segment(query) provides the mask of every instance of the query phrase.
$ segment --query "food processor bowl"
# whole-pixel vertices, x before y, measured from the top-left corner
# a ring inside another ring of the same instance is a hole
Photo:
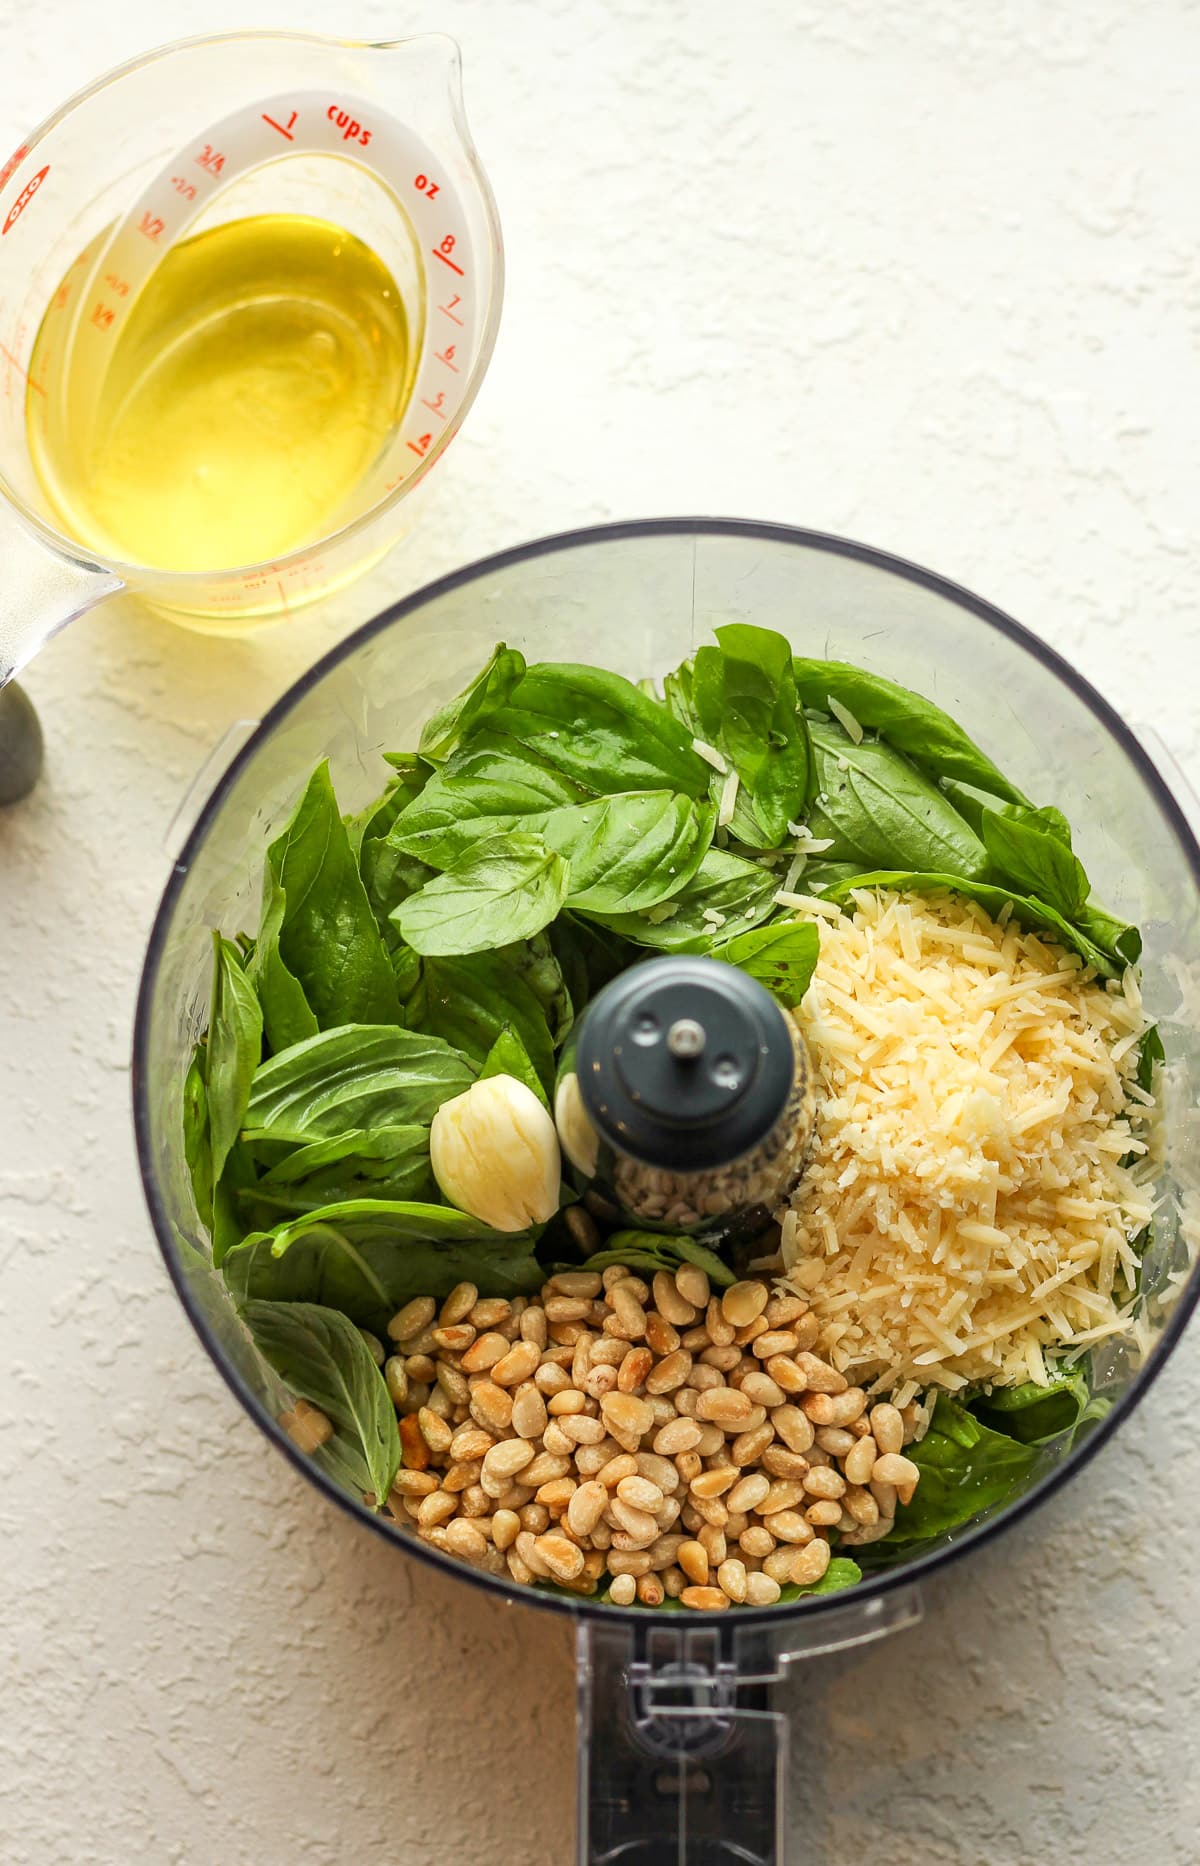
[[[784,1729],[769,1707],[770,1688],[798,1658],[877,1637],[920,1616],[920,1589],[937,1571],[1017,1521],[1084,1467],[1142,1397],[1178,1339],[1200,1291],[1187,1241],[1190,1188],[1200,1182],[1200,1034],[1188,1006],[1200,973],[1200,850],[1181,803],[1143,745],[1103,699],[1055,653],[994,607],[935,575],[865,546],[786,527],[734,521],[677,519],[593,528],[524,545],[447,576],[388,610],[329,653],[279,701],[233,758],[200,811],[171,872],[152,931],[137,1006],[133,1075],[134,1120],[146,1198],[169,1272],[206,1350],[265,1435],[308,1479],[409,1559],[450,1567],[464,1585],[577,1621],[580,1691],[580,1860],[634,1865],[686,1857],[692,1866],[738,1861],[782,1866]],[[291,1397],[253,1347],[214,1268],[190,1188],[182,1140],[182,1086],[192,1051],[207,1022],[212,930],[256,925],[265,845],[292,812],[314,765],[326,756],[344,809],[356,809],[380,790],[383,752],[415,746],[423,720],[469,680],[501,638],[533,658],[600,663],[635,678],[664,673],[731,620],[784,632],[800,654],[852,661],[926,694],[952,714],[1029,794],[1064,809],[1099,898],[1144,931],[1143,994],[1169,1057],[1159,1206],[1143,1276],[1143,1349],[1114,1338],[1094,1350],[1095,1417],[1070,1445],[1043,1448],[1020,1495],[842,1593],[719,1614],[618,1607],[515,1586],[406,1537],[294,1446],[276,1420]]]

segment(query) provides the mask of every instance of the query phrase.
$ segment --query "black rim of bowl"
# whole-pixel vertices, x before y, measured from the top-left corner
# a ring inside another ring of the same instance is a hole
[[[225,1381],[251,1418],[299,1472],[342,1510],[402,1552],[491,1593],[498,1600],[610,1623],[617,1617],[643,1628],[654,1621],[654,1609],[614,1606],[518,1586],[443,1555],[355,1501],[290,1441],[226,1357],[209,1327],[175,1256],[169,1219],[153,1167],[146,1048],[158,969],[183,881],[234,783],[259,748],[302,698],[333,668],[430,600],[510,567],[597,543],[655,537],[736,536],[849,558],[925,588],[962,608],[1036,660],[1066,686],[1121,748],[1141,777],[1182,848],[1194,883],[1200,893],[1200,849],[1185,814],[1145,749],[1114,709],[1070,663],[1007,614],[951,580],[882,550],[836,536],[782,524],[739,519],[679,517],[618,522],[555,533],[485,557],[433,581],[384,610],[325,654],[280,697],[230,763],[206,800],[172,869],[151,930],[136,1003],[132,1066],[133,1117],[139,1165],[147,1205],[169,1276],[196,1332]],[[878,1573],[869,1573],[852,1589],[765,1608],[738,1607],[735,1614],[692,1612],[687,1623],[782,1627],[785,1618],[836,1613],[922,1582],[1021,1521],[1084,1468],[1146,1395],[1178,1342],[1200,1298],[1200,1270],[1193,1269],[1141,1371],[1084,1440],[1001,1513],[965,1530],[951,1542]]]

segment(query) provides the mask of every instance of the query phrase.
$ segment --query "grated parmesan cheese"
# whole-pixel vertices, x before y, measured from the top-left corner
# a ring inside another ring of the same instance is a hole
[[[717,820],[718,828],[726,828],[733,818],[739,786],[739,778],[736,770],[730,769],[725,777],[720,799]]]
[[[860,744],[864,736],[863,727],[847,707],[832,696],[828,696],[827,702],[830,713],[840,724],[855,744]]]
[[[822,1329],[818,1349],[852,1380],[889,1391],[910,1382],[954,1389],[983,1379],[1005,1384],[1049,1377],[1042,1349],[1091,1343],[1129,1328],[1128,1298],[1138,1269],[1132,1240],[1151,1218],[1146,1109],[1130,1090],[1144,1018],[1135,978],[1107,988],[1080,960],[1012,922],[1001,926],[973,901],[947,894],[916,897],[863,891],[853,894],[854,915],[829,921],[830,904],[796,898],[787,904],[822,916],[820,955],[801,1013],[817,1081],[818,1119],[810,1162],[780,1224],[789,1282],[807,1297]]]
[[[692,750],[714,769],[719,774],[724,776],[728,768],[724,757],[717,749],[707,742],[697,737],[692,737]]]

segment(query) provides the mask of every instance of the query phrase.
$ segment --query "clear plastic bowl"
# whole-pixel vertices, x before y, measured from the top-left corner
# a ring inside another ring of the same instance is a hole
[[[386,774],[378,754],[415,745],[421,721],[476,671],[499,638],[531,657],[597,662],[637,678],[672,668],[724,621],[743,620],[785,632],[799,652],[857,662],[933,697],[968,730],[1030,796],[1062,807],[1100,899],[1144,930],[1144,997],[1160,1022],[1172,1074],[1161,1210],[1144,1280],[1154,1344],[1141,1362],[1119,1341],[1097,1354],[1096,1373],[1112,1409],[1067,1453],[1047,1447],[1022,1495],[845,1594],[686,1620],[723,1621],[720,1638],[765,1676],[761,1654],[868,1637],[895,1619],[903,1590],[1024,1515],[1087,1463],[1143,1395],[1179,1336],[1200,1290],[1180,1228],[1181,1185],[1200,1178],[1200,1039],[1183,1002],[1187,967],[1200,968],[1200,848],[1161,772],[1110,706],[1056,654],[990,605],[931,573],[856,544],[775,525],[686,519],[602,527],[535,542],[450,575],[380,615],[331,652],[273,708],[215,786],[172,871],[151,934],[137,1009],[133,1078],[135,1130],[149,1211],[173,1281],[207,1351],[260,1429],[308,1478],[410,1559],[447,1566],[466,1584],[597,1627],[680,1624],[642,1608],[621,1609],[524,1590],[461,1564],[400,1533],[302,1455],[276,1423],[285,1395],[240,1325],[210,1260],[191,1194],[182,1148],[181,1092],[191,1048],[206,1024],[212,929],[256,925],[264,846],[292,810],[314,764],[325,755],[347,811],[376,795]]]

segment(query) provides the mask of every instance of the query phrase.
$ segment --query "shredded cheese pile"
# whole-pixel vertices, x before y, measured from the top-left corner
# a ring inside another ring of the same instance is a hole
[[[1127,1303],[1137,1266],[1133,1241],[1151,1217],[1146,1136],[1151,1100],[1136,1085],[1137,1043],[1146,1023],[1134,974],[1108,988],[1080,960],[1013,922],[997,923],[976,903],[950,894],[924,896],[855,892],[852,915],[805,896],[802,911],[822,918],[820,957],[800,1014],[816,1075],[818,1126],[806,1172],[781,1220],[788,1280],[809,1299],[822,1328],[818,1350],[855,1381],[910,1397],[930,1384],[954,1389],[972,1381],[1046,1381],[1045,1346],[1082,1346],[1129,1326]]]

